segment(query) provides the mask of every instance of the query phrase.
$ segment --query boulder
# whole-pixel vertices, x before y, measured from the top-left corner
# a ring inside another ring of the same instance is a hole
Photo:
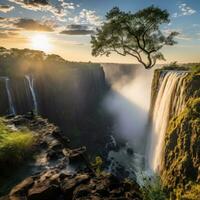
[[[33,186],[34,182],[33,178],[31,177],[26,178],[24,181],[23,181],[14,187],[11,191],[9,195],[9,198],[12,200],[13,200],[22,199],[18,197],[22,197],[27,195],[26,194],[27,190]]]
[[[60,194],[60,189],[58,185],[46,183],[47,184],[41,183],[43,184],[38,184],[31,188],[28,192],[28,194],[27,199],[30,200],[55,200]]]
[[[70,178],[65,178],[62,183],[61,187],[62,191],[65,195],[65,196],[69,198],[73,196],[73,192],[74,190],[77,186],[86,182],[89,181],[90,178],[89,175],[85,174],[79,174],[73,178],[69,179]]]

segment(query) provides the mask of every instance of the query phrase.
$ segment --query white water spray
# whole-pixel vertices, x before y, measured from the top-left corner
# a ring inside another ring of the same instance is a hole
[[[151,169],[156,172],[160,170],[162,159],[162,154],[165,136],[169,122],[170,118],[174,116],[177,116],[183,109],[185,104],[185,100],[183,95],[184,87],[184,79],[187,75],[187,72],[181,71],[173,72],[175,71],[166,71],[168,72],[164,74],[165,75],[160,77],[159,84],[160,82],[160,87],[157,96],[154,108],[152,115],[152,128],[150,140],[150,143],[147,154],[148,154],[148,164],[150,168]]]
[[[124,167],[129,173],[129,177],[136,177],[139,183],[141,178],[140,175],[143,169],[144,165],[144,151],[146,143],[145,138],[146,125],[148,121],[148,115],[150,99],[150,95],[152,78],[153,73],[151,71],[143,69],[141,66],[132,66],[132,70],[122,68],[125,66],[109,66],[104,66],[104,69],[107,80],[111,81],[112,89],[108,95],[105,100],[105,106],[110,113],[113,114],[115,121],[114,132],[113,134],[116,138],[121,139],[127,142],[125,147],[120,148],[120,150],[116,152],[111,150],[108,155],[108,158],[111,162],[108,171],[116,172],[115,167],[117,163]],[[134,153],[128,153],[128,149],[132,149]]]
[[[28,84],[32,97],[34,106],[34,110],[36,113],[37,115],[38,111],[38,108],[36,96],[34,88],[34,80],[32,76],[26,75],[25,74],[26,81],[27,79]]]

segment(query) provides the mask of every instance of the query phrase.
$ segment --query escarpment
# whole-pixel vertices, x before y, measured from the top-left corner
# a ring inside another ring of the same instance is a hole
[[[160,69],[155,71],[152,86],[152,98],[150,115],[152,119],[152,126],[154,127],[152,135],[155,135],[151,139],[153,143],[153,147],[157,153],[160,152],[157,157],[154,152],[150,158],[156,160],[152,165],[156,164],[164,185],[169,191],[177,191],[172,193],[172,199],[182,197],[189,198],[188,194],[194,193],[194,196],[199,194],[198,189],[200,181],[200,173],[199,169],[200,163],[200,109],[200,95],[199,91],[200,79],[200,75],[198,71],[182,70],[164,70]],[[161,111],[161,110],[163,110],[163,115]],[[192,189],[196,187],[196,190]]]

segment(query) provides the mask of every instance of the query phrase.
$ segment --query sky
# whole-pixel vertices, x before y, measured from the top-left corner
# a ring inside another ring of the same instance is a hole
[[[49,54],[53,53],[61,56],[70,61],[83,61],[121,63],[137,63],[136,59],[128,56],[123,57],[114,53],[108,57],[93,57],[91,54],[91,46],[90,42],[91,36],[94,32],[105,20],[105,14],[111,9],[116,6],[125,11],[137,12],[139,10],[152,5],[158,6],[162,9],[167,9],[170,14],[171,23],[162,25],[161,30],[166,34],[172,31],[177,31],[180,33],[175,40],[179,43],[172,47],[170,46],[164,47],[162,51],[166,59],[166,63],[177,61],[180,63],[193,62],[200,62],[200,0],[169,0],[165,1],[159,0],[0,0],[0,46],[8,48],[27,48],[31,49],[42,50]]]

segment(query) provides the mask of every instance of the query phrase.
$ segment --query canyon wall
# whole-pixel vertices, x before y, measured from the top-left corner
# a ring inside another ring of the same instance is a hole
[[[110,120],[110,116],[106,114],[106,112],[101,105],[102,100],[109,89],[109,87],[105,79],[105,75],[103,69],[99,64],[69,62],[64,60],[58,56],[54,55],[46,55],[41,52],[29,50],[18,50],[14,49],[8,50],[3,49],[0,55],[2,59],[0,61],[0,87],[1,91],[0,100],[0,115],[17,114],[23,114],[32,111],[48,119],[60,127],[63,132],[72,140],[72,144],[76,146],[85,145],[93,152],[101,151],[102,147],[106,143],[105,141],[109,132]]]
[[[154,78],[152,86],[151,109],[150,115],[153,129],[151,133],[150,142],[155,151],[149,157],[149,161],[153,163],[152,168],[160,173],[164,186],[169,190],[177,192],[172,193],[171,199],[175,199],[180,197],[186,197],[192,200],[192,196],[188,197],[192,192],[194,196],[199,195],[198,190],[200,179],[200,173],[199,169],[200,163],[200,106],[200,75],[198,71],[179,71],[175,70],[156,70],[154,74]]]

